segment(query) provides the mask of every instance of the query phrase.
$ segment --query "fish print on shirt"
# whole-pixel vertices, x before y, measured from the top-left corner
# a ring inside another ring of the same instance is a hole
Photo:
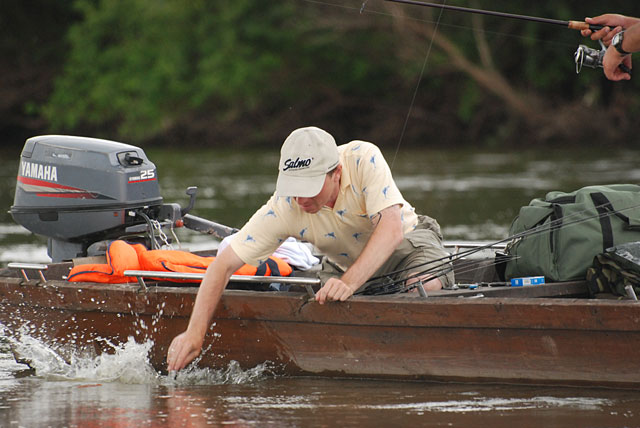
[[[280,199],[284,199],[284,200],[289,206],[289,208],[293,208],[292,201],[292,197],[288,196],[286,197],[276,196],[276,198],[275,200],[277,204],[280,200]],[[267,214],[269,214],[268,212]]]
[[[345,252],[341,252],[343,253],[339,253],[339,256],[347,258],[350,258],[349,254]]]
[[[340,209],[342,210],[337,210],[336,212],[340,217],[343,221],[344,219],[344,215],[346,214],[347,210],[345,209]]]
[[[326,233],[324,236],[328,238],[337,239],[336,234],[335,236],[335,232],[328,232],[330,233]]]
[[[382,189],[382,193],[385,199],[388,199],[388,195],[387,194],[389,190],[389,187],[391,186],[386,186]]]
[[[263,219],[264,218],[271,216],[275,218],[277,217],[274,211],[270,209],[267,213],[263,215]]]
[[[289,196],[285,198],[286,203],[288,204],[290,208],[293,208],[292,201],[292,197]]]
[[[244,241],[246,243],[255,243],[256,241],[251,235],[247,235]]]
[[[415,222],[417,223],[413,225],[412,230],[415,230],[417,228],[418,222]],[[411,213],[414,213],[415,211],[415,207],[411,207],[410,210]],[[403,215],[403,223],[404,221],[404,213]]]
[[[300,232],[299,231],[300,239],[304,239],[304,234],[307,232],[308,228],[309,227],[307,227],[303,228]]]
[[[375,170],[376,167],[376,155],[372,155],[369,161],[373,166]]]
[[[358,241],[360,236],[362,235],[362,232],[355,232],[357,233],[353,233],[352,236],[356,241]]]

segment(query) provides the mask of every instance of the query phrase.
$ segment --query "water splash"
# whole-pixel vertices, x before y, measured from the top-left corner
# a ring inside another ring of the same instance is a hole
[[[272,365],[267,362],[246,370],[242,369],[237,361],[231,361],[226,368],[218,369],[197,367],[193,364],[186,369],[166,376],[159,373],[151,366],[149,354],[154,344],[150,339],[138,344],[131,336],[125,343],[115,344],[105,339],[99,339],[112,347],[112,352],[97,355],[64,346],[46,343],[23,331],[15,336],[6,336],[16,357],[25,362],[34,370],[36,376],[45,380],[102,383],[142,384],[157,385],[171,385],[176,386],[195,385],[247,384],[257,382],[272,376]]]
[[[249,384],[257,382],[273,376],[273,365],[269,362],[265,362],[247,370],[243,370],[237,361],[231,361],[225,369],[198,368],[192,365],[181,371],[164,378],[162,383],[166,385],[210,385],[233,384]]]
[[[114,353],[103,353],[99,355],[92,355],[64,347],[54,347],[27,334],[22,334],[16,339],[10,339],[12,343],[12,349],[19,359],[28,363],[38,377],[47,380],[52,380],[104,382],[116,382],[134,384],[156,383],[158,375],[149,362],[148,355],[153,343],[149,340],[139,345],[131,336],[125,343],[117,346],[105,340],[113,349]]]

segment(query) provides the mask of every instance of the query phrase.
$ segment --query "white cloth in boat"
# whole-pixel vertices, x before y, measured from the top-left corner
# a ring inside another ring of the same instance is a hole
[[[307,245],[291,237],[286,240],[274,251],[273,255],[283,260],[292,266],[303,271],[308,270],[319,263],[319,259],[313,255],[308,245]],[[229,243],[235,234],[224,238],[219,245],[218,252],[220,252],[229,245]]]

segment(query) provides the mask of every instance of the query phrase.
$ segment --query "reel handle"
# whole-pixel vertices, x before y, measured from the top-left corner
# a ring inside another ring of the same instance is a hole
[[[619,67],[623,72],[630,74],[628,75],[632,75],[632,70],[624,64],[619,64],[618,68]]]

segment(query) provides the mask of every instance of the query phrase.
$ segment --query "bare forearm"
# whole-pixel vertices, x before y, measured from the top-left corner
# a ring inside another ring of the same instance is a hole
[[[611,42],[603,58],[603,68],[605,76],[612,81],[627,80],[631,79],[632,57],[631,53],[640,51],[640,24],[635,24],[622,33],[618,32],[611,38]]]
[[[374,219],[374,230],[363,251],[351,267],[339,278],[330,278],[316,294],[316,301],[322,305],[327,301],[344,301],[351,297],[356,290],[368,280],[389,257],[401,241],[403,237],[402,223],[399,204],[382,210]]]
[[[396,205],[388,208],[379,213],[379,222],[362,252],[358,258],[350,268],[344,274],[341,279],[352,288],[354,292],[370,278],[389,257],[402,240],[403,234],[400,210],[400,206]]]
[[[631,53],[640,51],[640,23],[636,23],[625,31],[624,35],[624,39],[622,44],[622,48],[626,51]]]
[[[200,353],[205,335],[217,306],[230,277],[243,263],[231,248],[227,248],[214,261],[208,268],[198,291],[187,330],[174,338],[167,353],[167,367],[169,371],[182,369]]]
[[[220,299],[231,273],[225,272],[222,274],[215,272],[214,261],[209,267],[206,272],[197,294],[196,299],[190,319],[187,330],[190,334],[194,334],[200,337],[204,337]]]

